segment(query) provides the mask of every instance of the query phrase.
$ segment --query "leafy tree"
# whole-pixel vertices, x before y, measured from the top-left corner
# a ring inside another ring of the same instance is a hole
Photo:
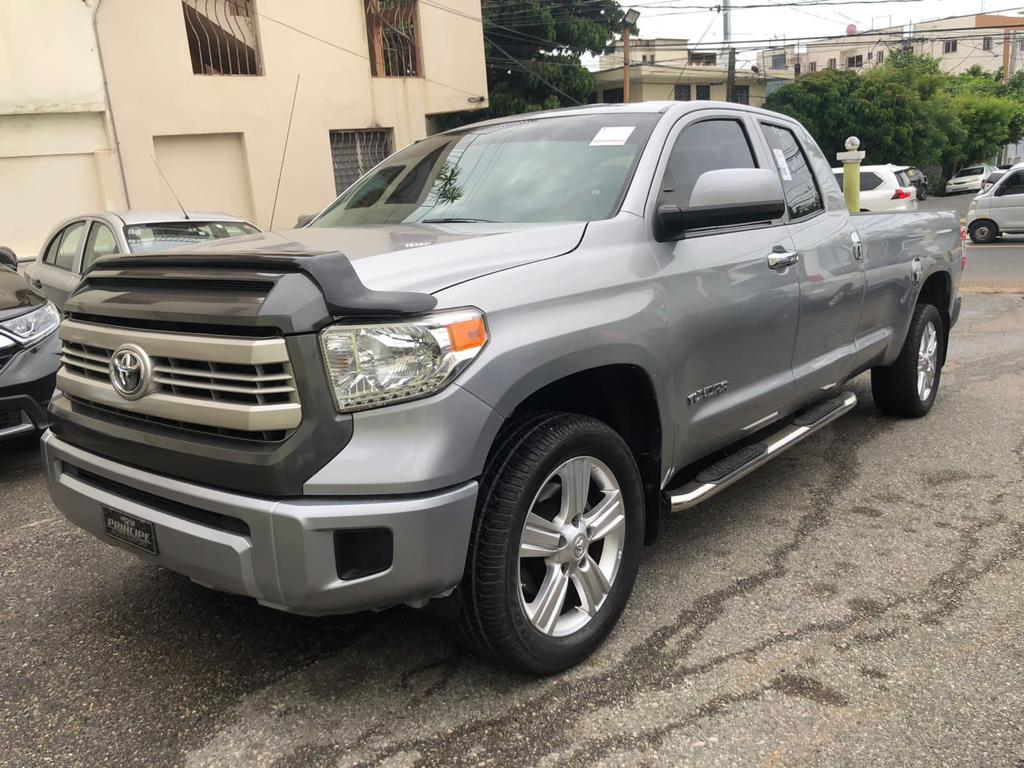
[[[827,153],[841,151],[846,136],[858,135],[871,163],[895,163],[942,167],[945,178],[959,167],[995,155],[1003,145],[1019,141],[1024,133],[1024,76],[1014,76],[1008,86],[976,66],[956,77],[943,73],[935,59],[904,50],[892,52],[885,64],[860,75],[832,70],[806,76],[769,96],[765,107],[800,118]]]
[[[442,127],[452,127],[489,118],[585,103],[593,88],[593,77],[580,61],[582,53],[600,53],[624,24],[624,11],[615,0],[492,0],[483,4],[483,25],[488,76],[489,104],[486,109],[457,113],[441,119]]]

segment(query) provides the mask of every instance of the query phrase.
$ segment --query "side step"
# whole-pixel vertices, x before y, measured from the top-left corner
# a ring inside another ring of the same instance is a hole
[[[671,511],[675,512],[691,508],[713,496],[853,409],[858,403],[855,393],[844,393],[836,397],[819,403],[796,417],[791,424],[762,441],[744,448],[700,472],[694,480],[680,487],[666,491],[669,498]]]

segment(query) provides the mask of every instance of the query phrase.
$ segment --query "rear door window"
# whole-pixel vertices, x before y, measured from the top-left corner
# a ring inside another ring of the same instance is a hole
[[[804,151],[794,133],[786,128],[769,124],[762,124],[762,128],[776,162],[776,166],[782,182],[790,218],[796,220],[823,210],[822,196],[817,186]]]
[[[861,191],[869,191],[874,190],[882,186],[883,182],[882,178],[873,172],[861,172]]]
[[[700,175],[711,170],[739,168],[756,168],[757,164],[746,132],[741,122],[734,119],[710,119],[690,125],[679,134],[672,149],[662,182],[659,204],[673,204],[683,208],[688,207],[693,189]]]

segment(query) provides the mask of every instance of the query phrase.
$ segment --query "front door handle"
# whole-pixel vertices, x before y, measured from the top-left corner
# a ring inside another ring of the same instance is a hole
[[[41,280],[37,279],[32,279],[31,282],[32,286],[36,288],[42,288],[43,284]]]
[[[784,269],[799,263],[799,254],[795,252],[787,251],[782,246],[778,246],[768,254],[767,261],[769,268],[776,270]]]

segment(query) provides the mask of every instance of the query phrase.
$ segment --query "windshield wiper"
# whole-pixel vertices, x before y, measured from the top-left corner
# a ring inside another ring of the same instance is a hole
[[[503,223],[497,221],[480,218],[456,217],[442,217],[440,218],[423,219],[420,223]]]

